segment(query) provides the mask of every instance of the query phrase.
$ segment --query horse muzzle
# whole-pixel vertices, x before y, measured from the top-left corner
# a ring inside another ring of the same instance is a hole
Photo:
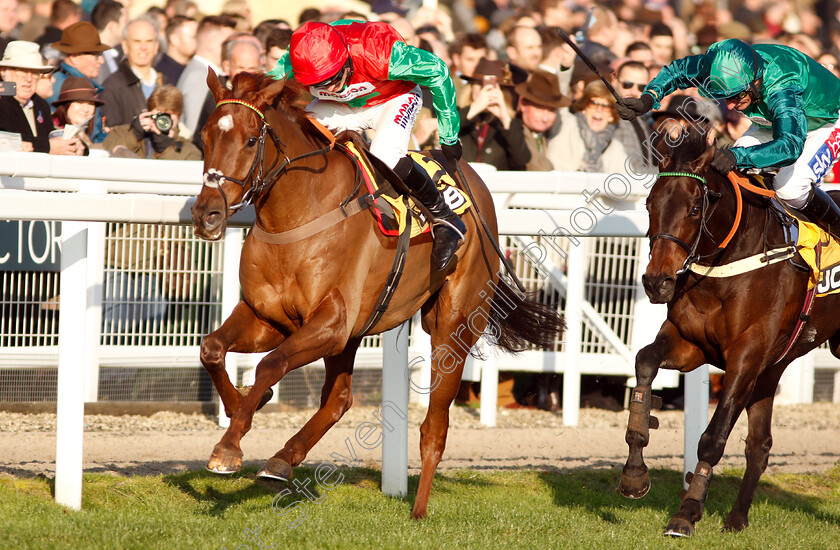
[[[669,302],[674,296],[676,284],[676,280],[674,277],[661,274],[654,275],[646,273],[642,276],[642,280],[645,291],[651,302],[655,304]]]
[[[205,240],[216,241],[220,240],[223,236],[226,224],[226,218],[223,212],[215,209],[207,211],[200,209],[196,209],[194,205],[192,212],[194,234],[198,237]]]

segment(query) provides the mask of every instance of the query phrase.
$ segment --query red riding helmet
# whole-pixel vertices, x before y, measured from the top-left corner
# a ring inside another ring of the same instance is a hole
[[[322,82],[334,76],[345,64],[349,56],[349,51],[342,37],[333,27],[324,23],[309,21],[297,29],[292,35],[289,49],[291,63],[295,78],[300,84],[308,86]]]

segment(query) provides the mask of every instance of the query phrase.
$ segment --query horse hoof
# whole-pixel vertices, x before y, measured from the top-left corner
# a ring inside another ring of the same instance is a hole
[[[652,484],[646,470],[642,475],[636,476],[632,476],[625,473],[622,473],[618,490],[624,497],[632,499],[638,499],[644,497],[649,491]]]
[[[257,474],[258,477],[272,479],[287,482],[292,479],[293,475],[292,468],[289,463],[284,460],[272,456]]]
[[[682,518],[675,518],[677,517],[671,519],[663,534],[664,536],[681,537],[687,538],[692,536],[694,532],[694,527],[692,523]]]
[[[205,468],[205,469],[213,473],[225,475],[236,473],[241,469],[242,457],[242,451],[232,452],[222,449],[215,448]]]
[[[261,398],[256,410],[259,410],[265,406],[270,400],[273,396],[273,390],[270,388],[268,388]],[[243,386],[237,387],[237,391],[242,395],[243,399],[248,395],[252,388],[252,386]]]

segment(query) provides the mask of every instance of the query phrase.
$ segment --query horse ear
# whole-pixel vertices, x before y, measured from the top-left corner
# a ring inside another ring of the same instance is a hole
[[[674,166],[674,162],[672,156],[663,156],[659,164],[659,171],[662,172],[672,171]]]
[[[224,97],[225,89],[215,72],[211,67],[208,67],[208,73],[206,81],[209,88],[213,96],[216,103],[220,102]]]
[[[267,76],[263,78],[260,90],[257,96],[258,103],[261,103],[267,106],[269,105],[273,105],[276,98],[282,91],[286,84],[286,79],[282,79],[276,80],[271,77]]]
[[[691,172],[697,174],[704,174],[709,166],[714,156],[716,149],[715,147],[710,147],[700,156],[689,164],[688,167]]]

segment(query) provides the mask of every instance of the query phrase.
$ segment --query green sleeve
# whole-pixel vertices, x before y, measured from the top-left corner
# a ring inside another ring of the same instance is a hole
[[[735,147],[731,149],[736,159],[736,165],[740,168],[746,168],[750,167],[761,168],[772,166],[787,166],[796,161],[802,153],[808,129],[808,125],[801,93],[791,90],[782,89],[772,94],[765,100],[772,114],[773,140],[763,144],[747,147]]]
[[[451,145],[457,141],[460,127],[460,121],[456,107],[455,89],[447,66],[439,57],[427,51],[407,45],[403,42],[394,42],[389,63],[388,78],[392,80],[406,80],[426,87],[430,90],[432,97],[432,103],[436,112],[441,143]]]
[[[272,70],[266,74],[277,81],[286,77],[293,77],[293,73],[288,51],[279,59]]]
[[[677,89],[683,89],[702,86],[701,70],[703,55],[696,55],[675,60],[667,66],[663,67],[657,76],[646,86],[644,93],[650,94],[655,100],[653,108],[658,110],[662,99]]]

